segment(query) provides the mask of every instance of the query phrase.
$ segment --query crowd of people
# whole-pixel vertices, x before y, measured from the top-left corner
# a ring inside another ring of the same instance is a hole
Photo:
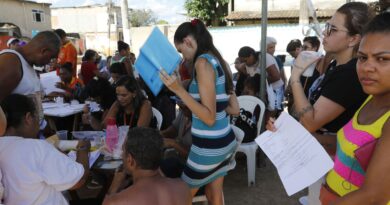
[[[159,77],[165,85],[159,95],[154,96],[134,67],[136,58],[127,43],[118,40],[117,51],[112,57],[102,58],[97,51],[89,49],[85,51],[78,73],[77,66],[77,50],[62,29],[40,32],[28,42],[22,45],[18,39],[10,39],[6,46],[10,47],[0,52],[0,183],[0,203],[11,204],[69,204],[68,200],[61,192],[80,188],[91,181],[95,176],[91,174],[88,156],[91,146],[89,140],[79,140],[76,149],[76,162],[44,140],[54,133],[43,113],[42,101],[62,98],[67,102],[75,101],[86,103],[80,121],[82,130],[104,131],[109,121],[119,126],[128,126],[129,130],[122,147],[122,166],[116,170],[105,198],[98,202],[109,205],[114,204],[175,205],[190,204],[199,191],[203,191],[209,203],[215,205],[224,205],[223,184],[231,157],[237,146],[231,123],[245,131],[243,142],[252,142],[257,135],[257,123],[259,119],[260,107],[251,112],[240,109],[237,96],[246,95],[259,97],[261,70],[265,70],[267,91],[265,119],[267,123],[266,128],[274,132],[274,119],[288,106],[288,112],[302,124],[323,146],[334,160],[334,168],[323,178],[309,187],[309,195],[299,201],[303,204],[342,205],[390,204],[390,165],[387,161],[389,157],[390,127],[388,120],[390,116],[390,11],[375,15],[365,3],[353,2],[342,5],[326,23],[322,39],[314,36],[291,40],[285,49],[294,59],[291,69],[291,76],[288,80],[283,65],[284,58],[275,55],[276,38],[266,37],[266,51],[258,51],[246,45],[239,49],[235,64],[238,73],[232,74],[228,64],[213,44],[213,39],[204,23],[197,19],[181,24],[174,33],[174,45],[184,59],[177,71],[170,75],[161,69]],[[60,80],[55,86],[64,92],[43,93],[37,66],[44,67],[43,72],[55,72]],[[157,130],[157,119],[153,112],[154,107],[161,112],[163,119],[161,129]],[[69,118],[57,118],[54,123],[69,130]],[[363,165],[359,156],[367,157],[367,152],[374,152]],[[266,52],[265,59],[260,58],[260,52]],[[325,54],[319,54],[322,43]],[[262,68],[261,60],[265,60],[266,67]],[[180,108],[176,114],[175,105]]]

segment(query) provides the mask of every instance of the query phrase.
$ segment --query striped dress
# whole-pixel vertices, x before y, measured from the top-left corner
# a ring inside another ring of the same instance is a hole
[[[207,184],[215,180],[220,177],[225,176],[227,172],[227,165],[229,161],[229,158],[236,146],[235,137],[229,123],[229,118],[225,110],[228,104],[229,97],[226,93],[225,88],[225,75],[221,66],[217,59],[215,57],[208,54],[203,54],[197,58],[205,58],[213,67],[216,77],[215,75],[216,105],[216,120],[214,125],[210,127],[203,122],[194,114],[192,116],[192,125],[191,129],[192,139],[192,144],[188,158],[181,178],[192,188],[198,188]],[[196,74],[194,69],[194,77],[189,87],[189,93],[196,101],[200,102],[200,98],[198,86],[196,79]]]
[[[329,187],[335,192],[341,196],[343,196],[358,189],[363,185],[365,178],[365,172],[355,158],[354,151],[360,147],[382,136],[382,128],[384,124],[390,116],[390,111],[388,111],[373,123],[368,125],[362,125],[358,123],[358,116],[361,110],[373,96],[369,96],[364,103],[355,114],[351,121],[350,121],[341,129],[337,132],[337,149],[334,167],[329,173],[326,178],[326,181]],[[388,205],[390,205],[389,201]]]

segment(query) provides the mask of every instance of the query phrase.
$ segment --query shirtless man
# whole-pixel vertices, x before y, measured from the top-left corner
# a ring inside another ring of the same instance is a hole
[[[158,169],[161,157],[163,142],[162,138],[158,131],[150,128],[134,128],[129,130],[127,138],[123,146],[123,152],[122,156],[123,162],[124,172],[117,172],[111,186],[105,199],[102,205],[161,205],[187,205],[191,204],[190,193],[189,187],[179,178],[175,179],[166,178],[160,175]],[[133,185],[114,195],[119,189],[121,182],[126,178],[126,173],[132,175],[133,181]]]

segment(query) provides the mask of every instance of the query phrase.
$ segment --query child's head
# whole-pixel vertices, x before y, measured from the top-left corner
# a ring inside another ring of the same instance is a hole
[[[249,77],[245,80],[244,84],[243,95],[248,95],[257,97],[259,92],[260,82],[260,76],[259,74],[255,74],[253,77]]]
[[[72,78],[72,74],[73,70],[72,63],[68,63],[70,62],[63,64],[60,69],[59,76],[62,82],[70,82]]]

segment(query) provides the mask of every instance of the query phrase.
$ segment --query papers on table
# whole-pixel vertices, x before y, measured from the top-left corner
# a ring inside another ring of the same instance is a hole
[[[56,71],[52,71],[52,72],[40,74],[40,79],[44,92],[46,95],[52,92],[65,92],[64,90],[60,89],[55,86],[57,82],[61,82],[61,79],[57,76]]]
[[[85,104],[76,104],[58,103],[42,103],[43,109],[44,111],[44,115],[56,117],[64,117],[76,114],[77,113],[82,112],[83,108]]]
[[[325,175],[333,166],[333,162],[327,153],[315,138],[299,123],[289,115],[287,113],[283,112],[275,122],[276,132],[267,131],[257,137],[255,141],[261,148],[276,167],[279,175],[288,195],[290,196],[311,185]]]
[[[96,161],[98,159],[100,155],[100,151],[98,150],[94,151],[89,153],[89,167],[91,168],[92,166]],[[76,151],[70,151],[68,154],[69,157],[75,161],[76,161]]]
[[[145,43],[140,49],[140,53],[135,63],[135,67],[141,76],[156,97],[162,88],[163,84],[159,76],[160,69],[164,69],[170,75],[178,66],[181,61],[181,57],[176,50],[160,30],[156,27],[155,27]]]

